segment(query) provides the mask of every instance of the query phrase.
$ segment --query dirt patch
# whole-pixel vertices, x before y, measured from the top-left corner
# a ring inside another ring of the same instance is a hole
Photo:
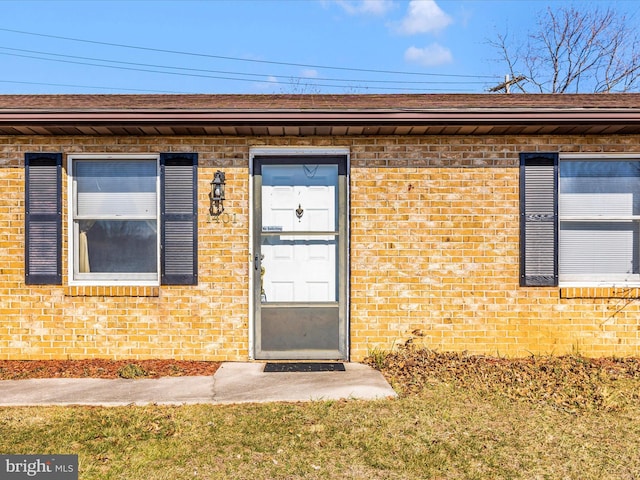
[[[9,380],[39,378],[156,378],[166,376],[206,376],[213,375],[219,366],[220,362],[169,360],[124,360],[88,359],[86,360],[0,360],[0,380]]]

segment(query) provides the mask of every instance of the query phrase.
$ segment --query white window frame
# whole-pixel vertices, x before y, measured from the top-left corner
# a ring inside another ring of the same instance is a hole
[[[67,158],[67,230],[68,242],[67,255],[68,285],[73,286],[156,286],[160,285],[161,269],[160,249],[161,245],[160,186],[160,154],[69,154]],[[132,278],[135,274],[124,279],[116,277],[119,274],[114,274],[113,278],[105,279],[75,279],[76,259],[75,253],[78,240],[78,233],[74,221],[74,212],[76,211],[74,187],[75,183],[73,166],[75,160],[154,160],[156,165],[156,202],[157,242],[156,275],[154,279],[138,279]]]
[[[637,161],[640,166],[640,154],[618,154],[594,153],[592,154],[560,154],[558,162],[558,190],[557,194],[558,198],[558,255],[560,255],[562,240],[562,232],[561,223],[564,221],[589,221],[596,222],[601,221],[605,222],[616,221],[629,221],[640,222],[640,215],[609,216],[603,217],[602,215],[594,216],[585,215],[577,216],[571,216],[563,215],[561,207],[561,197],[562,193],[561,188],[562,179],[561,174],[561,166],[562,162],[573,161],[611,161],[630,160]],[[561,267],[561,260],[559,257],[558,261],[559,287],[606,287],[625,288],[640,287],[640,279],[627,281],[623,280],[610,280],[594,281],[584,280],[580,278],[563,275]]]

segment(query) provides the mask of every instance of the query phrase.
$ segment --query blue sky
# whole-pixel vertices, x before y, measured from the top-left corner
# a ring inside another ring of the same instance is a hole
[[[565,0],[318,0],[98,1],[0,0],[0,93],[344,93],[483,92],[502,81],[507,70],[498,60],[498,52],[486,42],[501,32],[525,32],[534,27],[536,12],[569,3]],[[612,6],[639,19],[640,2],[633,0],[573,2],[573,6]]]

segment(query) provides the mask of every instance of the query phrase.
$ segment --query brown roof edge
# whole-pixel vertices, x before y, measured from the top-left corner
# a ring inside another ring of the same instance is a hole
[[[559,123],[640,123],[640,110],[618,109],[581,109],[569,110],[525,108],[507,110],[483,109],[465,110],[444,110],[440,109],[424,110],[330,110],[318,109],[305,111],[277,110],[211,110],[207,111],[181,110],[143,110],[139,111],[99,110],[52,110],[8,111],[0,109],[0,124],[31,124],[35,125],[56,124],[208,124],[271,124],[275,125],[292,124],[355,124],[359,125],[372,123],[392,125],[407,124],[455,123],[460,124],[508,124],[516,122],[522,124]]]

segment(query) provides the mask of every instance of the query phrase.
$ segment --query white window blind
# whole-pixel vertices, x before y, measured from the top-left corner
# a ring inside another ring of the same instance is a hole
[[[638,279],[638,224],[634,222],[561,222],[560,251],[560,270],[562,279],[568,279],[571,274],[575,280],[581,279],[599,281],[629,281]]]
[[[146,160],[102,160],[98,161],[88,160],[79,160],[75,161],[76,214],[77,218],[111,218],[116,217],[139,218],[155,218],[157,210],[157,196],[156,187],[157,175],[155,162]]]

